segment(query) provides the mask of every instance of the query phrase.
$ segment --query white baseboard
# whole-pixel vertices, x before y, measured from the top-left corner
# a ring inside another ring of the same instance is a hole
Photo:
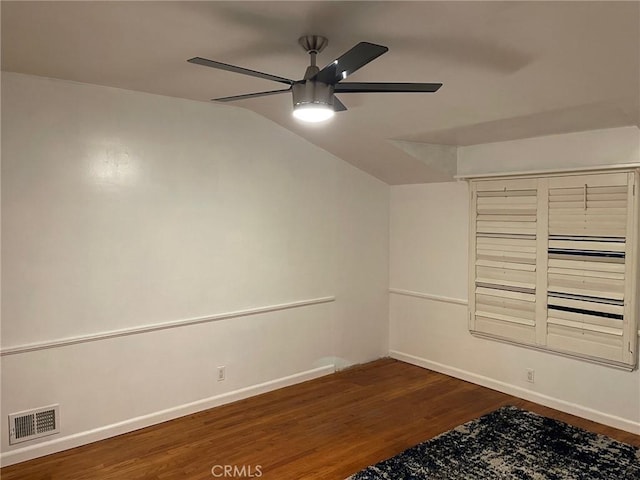
[[[87,431],[8,451],[0,454],[0,466],[7,466],[65,450],[126,433],[180,417],[239,400],[331,374],[335,372],[335,365],[328,365],[262,383],[167,409]]]
[[[543,394],[535,392],[510,384],[471,372],[398,351],[390,350],[389,354],[392,358],[457,378],[530,401],[574,415],[636,434],[640,434],[640,423],[609,414]]]

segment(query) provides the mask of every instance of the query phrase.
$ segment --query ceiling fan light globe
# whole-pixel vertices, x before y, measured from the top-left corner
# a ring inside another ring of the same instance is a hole
[[[328,120],[333,117],[335,113],[332,107],[326,104],[303,104],[295,107],[294,106],[293,115],[298,120],[309,123],[316,123]]]

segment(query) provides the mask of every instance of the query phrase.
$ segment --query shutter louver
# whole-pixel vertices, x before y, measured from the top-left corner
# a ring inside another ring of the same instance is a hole
[[[625,296],[627,232],[629,196],[629,179],[626,173],[551,179],[549,187],[549,218],[547,346],[552,348],[620,362],[624,361],[624,306]]]
[[[473,329],[478,332],[507,338],[527,343],[535,343],[535,335],[537,194],[534,181],[525,180],[506,182],[486,182],[476,190],[475,218],[475,310],[473,321]]]

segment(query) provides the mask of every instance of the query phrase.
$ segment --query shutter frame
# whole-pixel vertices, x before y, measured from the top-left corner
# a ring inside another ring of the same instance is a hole
[[[635,193],[638,170],[609,172],[561,174],[512,178],[470,179],[469,216],[469,328],[472,334],[583,359],[588,361],[630,370],[637,366],[639,284],[637,280],[638,236],[640,200]],[[531,199],[531,190],[535,190],[535,200]],[[508,200],[502,200],[501,189]]]

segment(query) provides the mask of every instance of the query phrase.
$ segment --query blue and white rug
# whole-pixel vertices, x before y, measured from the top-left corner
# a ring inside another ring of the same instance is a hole
[[[511,406],[507,406],[467,423],[407,450],[396,456],[369,467],[351,476],[348,480],[539,480],[640,480],[640,449],[582,429]]]

